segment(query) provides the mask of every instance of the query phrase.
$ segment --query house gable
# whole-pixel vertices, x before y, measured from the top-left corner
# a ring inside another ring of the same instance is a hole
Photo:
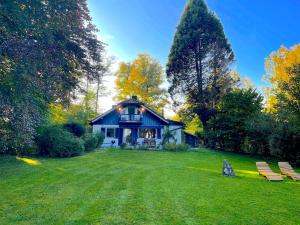
[[[157,126],[168,125],[169,121],[165,119],[157,113],[144,105],[143,103],[134,101],[135,100],[127,100],[120,103],[116,106],[97,117],[93,120],[92,120],[90,124],[93,125],[99,124],[114,125],[119,124],[120,113],[119,108],[125,108],[129,106],[131,106],[139,108],[143,108],[144,111],[141,113],[142,117],[141,123],[140,126]]]
[[[115,125],[119,123],[119,114],[115,108],[112,110],[110,110],[103,114],[98,117],[91,122],[92,125],[100,124]]]

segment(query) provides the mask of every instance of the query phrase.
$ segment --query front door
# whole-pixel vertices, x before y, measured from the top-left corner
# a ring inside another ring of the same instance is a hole
[[[127,145],[132,145],[132,129],[128,128],[124,128],[123,131],[123,136],[122,143],[125,143]]]

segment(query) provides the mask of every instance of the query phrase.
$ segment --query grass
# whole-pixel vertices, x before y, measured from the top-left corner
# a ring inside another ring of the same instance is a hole
[[[255,158],[228,153],[216,152],[202,149],[197,152],[178,153],[114,150],[97,151],[78,157],[66,159],[46,159],[18,158],[11,156],[0,156],[0,224],[169,224],[299,224],[300,206],[300,182],[295,182],[287,178],[282,182],[269,182],[257,174],[255,166]],[[231,178],[221,176],[222,159],[227,159],[234,166],[237,177]],[[278,171],[274,163],[270,165]]]

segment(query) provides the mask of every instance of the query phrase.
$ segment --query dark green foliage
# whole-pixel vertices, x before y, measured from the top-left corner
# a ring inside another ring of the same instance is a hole
[[[90,151],[95,149],[101,146],[103,142],[104,138],[103,134],[99,133],[93,134],[95,133],[89,133],[85,135],[84,140],[85,151]]]
[[[266,156],[271,155],[270,148],[270,138],[275,129],[277,125],[277,124],[273,117],[270,115],[266,113],[257,113],[252,116],[252,117],[245,121],[245,131],[247,136],[246,137],[243,141],[241,148],[243,152],[247,153],[264,155]]]
[[[278,103],[276,107],[278,108],[277,116],[278,116],[280,120],[289,120],[289,122],[298,127],[300,133],[300,64],[296,65],[292,68],[288,69],[289,78],[289,82],[284,82],[280,84],[280,88],[281,92],[277,94]]]
[[[222,149],[228,151],[233,151],[251,154],[257,154],[267,156],[272,156],[293,162],[300,162],[300,151],[298,146],[300,146],[300,135],[297,123],[291,123],[288,119],[291,114],[287,113],[285,118],[261,112],[262,97],[253,90],[249,89],[250,90],[236,90],[225,95],[219,106],[217,115],[209,121],[209,128],[207,133],[207,137],[210,147]]]
[[[97,138],[98,143],[97,141],[97,147],[100,147],[103,143],[105,137],[103,133],[99,132],[94,134]]]
[[[120,148],[123,149],[127,148],[126,147],[126,143],[122,143],[121,145],[120,143]]]
[[[85,133],[85,129],[83,125],[78,123],[72,122],[68,123],[65,123],[63,127],[73,134],[78,137],[82,137]]]
[[[259,114],[262,108],[262,97],[258,93],[251,89],[245,90],[239,90],[239,89],[225,95],[222,101],[219,105],[218,112],[214,118],[210,120],[209,125],[209,130],[207,133],[207,137],[209,140],[210,147],[217,147],[222,149],[234,151],[239,152],[242,150],[242,146],[243,142],[247,136],[246,126],[246,122],[252,118]]]
[[[203,0],[189,0],[181,17],[180,23],[177,28],[169,55],[166,73],[169,81],[171,85],[169,91],[176,105],[180,104],[179,100],[185,100],[188,106],[189,113],[198,115],[205,129],[209,118],[214,115],[216,105],[224,94],[231,88],[233,80],[230,77],[230,66],[233,61],[234,57],[231,47],[226,38],[220,21],[215,14],[209,11]]]
[[[190,147],[186,144],[176,144],[172,143],[174,144],[167,144],[163,145],[163,148],[161,148],[165,151],[178,152],[187,151]]]
[[[86,134],[84,138],[84,141],[85,151],[90,151],[96,149],[98,146],[98,140],[97,136],[91,133],[87,134]]]
[[[299,150],[300,142],[300,134],[298,129],[294,125],[287,123],[277,123],[276,127],[273,131],[270,137],[270,154],[274,156],[289,160],[290,161],[300,163],[300,148]]]
[[[69,103],[74,89],[78,87],[80,79],[84,76],[93,79],[98,73],[101,62],[102,43],[97,40],[95,32],[97,31],[91,22],[86,0],[50,1],[43,1],[3,0],[0,4],[0,124],[0,137],[11,148],[17,149],[25,145],[31,145],[36,127],[41,123],[41,119],[45,115],[50,102],[60,102],[65,104]]]
[[[59,157],[69,157],[79,155],[84,152],[84,146],[83,141],[64,129],[60,126],[56,125],[41,127],[38,134],[36,138],[36,142],[38,146],[39,150],[39,154],[44,156]]]

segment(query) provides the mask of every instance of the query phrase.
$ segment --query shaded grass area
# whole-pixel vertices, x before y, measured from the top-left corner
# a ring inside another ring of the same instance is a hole
[[[0,224],[299,224],[300,206],[300,182],[295,182],[287,178],[282,182],[269,182],[257,174],[255,164],[258,159],[246,156],[200,149],[196,152],[157,152],[114,150],[105,150],[93,152],[79,157],[64,159],[48,159],[18,158],[11,156],[0,156]],[[223,158],[229,160],[238,176],[234,178],[220,176]],[[279,171],[275,163],[271,164],[273,170]]]

